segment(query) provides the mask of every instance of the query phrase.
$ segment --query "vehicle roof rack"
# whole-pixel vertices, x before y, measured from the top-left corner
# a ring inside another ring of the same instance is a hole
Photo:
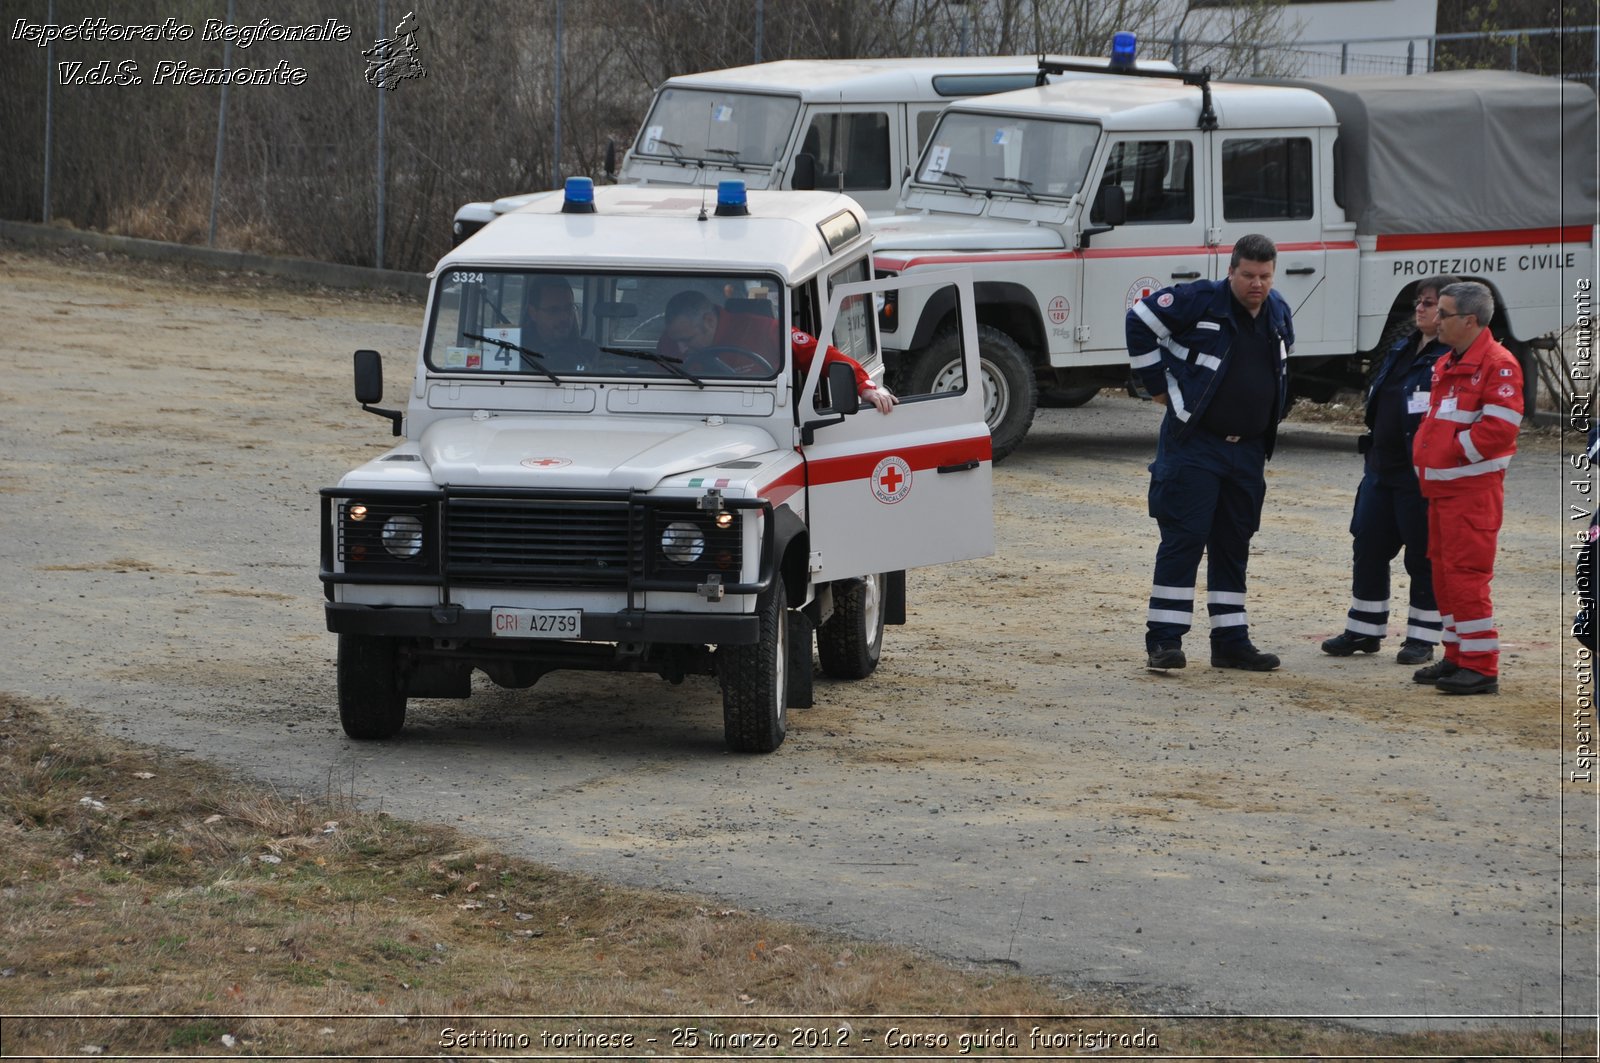
[[[1210,85],[1212,71],[1209,66],[1197,71],[1145,69],[1134,66],[1113,70],[1105,66],[1056,60],[1040,54],[1039,61],[1038,86],[1047,84],[1047,75],[1071,72],[1080,72],[1107,75],[1156,78],[1181,81],[1185,84],[1200,88],[1202,95],[1202,104],[1198,126],[1201,130],[1210,131],[1218,128],[1218,121],[1213,107]]]

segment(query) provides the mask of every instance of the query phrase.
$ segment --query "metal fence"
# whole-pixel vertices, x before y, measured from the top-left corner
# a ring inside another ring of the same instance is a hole
[[[1170,59],[1181,68],[1203,63],[1235,75],[1295,75],[1310,76],[1372,74],[1409,75],[1450,69],[1485,68],[1527,72],[1579,81],[1595,89],[1600,72],[1600,25],[1574,27],[1513,29],[1507,31],[1300,41],[1287,48],[1231,41],[1175,37],[1170,41]]]
[[[568,173],[599,174],[606,140],[625,146],[656,84],[669,73],[798,55],[929,55],[1028,48],[1047,28],[998,37],[978,16],[985,6],[904,0],[899,12],[915,38],[840,36],[832,53],[800,30],[817,30],[807,5],[770,5],[761,0],[693,0],[749,20],[735,32],[710,35],[691,18],[677,37],[662,36],[692,2],[614,5],[604,0],[475,0],[476,19],[454,19],[444,0],[415,0],[427,77],[392,92],[362,79],[359,60],[399,37],[414,5],[363,0],[275,0],[276,20],[342,22],[350,39],[341,51],[320,43],[220,44],[211,38],[97,47],[70,38],[46,45],[9,33],[0,38],[0,134],[9,165],[0,168],[0,215],[17,220],[53,220],[137,236],[404,269],[425,269],[448,245],[449,217],[462,202],[555,186]],[[1594,83],[1600,66],[1600,27],[1590,26],[1266,44],[1271,35],[1224,40],[1148,38],[1152,55],[1223,76],[1358,73],[1412,74],[1465,67],[1512,69]],[[199,69],[261,66],[272,57],[302,73],[298,87],[124,88],[84,79],[103,62],[152,72],[164,60]],[[94,0],[25,0],[6,9],[46,24],[73,24],[102,14]],[[189,22],[206,17],[231,30],[254,26],[232,0],[193,0]],[[168,0],[119,0],[117,20],[129,23],[172,21]],[[858,27],[883,28],[867,3]],[[817,2],[839,16],[857,5]],[[687,55],[708,35],[717,49]]]

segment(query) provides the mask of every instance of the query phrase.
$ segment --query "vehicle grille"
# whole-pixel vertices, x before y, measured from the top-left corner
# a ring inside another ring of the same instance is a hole
[[[446,505],[446,576],[453,582],[493,581],[502,585],[612,587],[629,583],[630,543],[638,540],[639,509],[622,500],[467,499],[454,497]]]

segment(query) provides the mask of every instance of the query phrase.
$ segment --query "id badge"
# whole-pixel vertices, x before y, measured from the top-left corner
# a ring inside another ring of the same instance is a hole
[[[1439,408],[1439,413],[1454,413],[1457,409],[1457,398],[1453,396],[1440,401]]]
[[[1416,391],[1411,394],[1408,400],[1407,410],[1408,414],[1425,414],[1429,408],[1430,392],[1426,391]]]

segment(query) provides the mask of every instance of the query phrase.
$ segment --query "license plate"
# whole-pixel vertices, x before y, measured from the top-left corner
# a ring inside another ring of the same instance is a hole
[[[539,610],[500,608],[492,608],[491,613],[491,631],[495,637],[526,638],[574,639],[581,637],[581,610]]]

